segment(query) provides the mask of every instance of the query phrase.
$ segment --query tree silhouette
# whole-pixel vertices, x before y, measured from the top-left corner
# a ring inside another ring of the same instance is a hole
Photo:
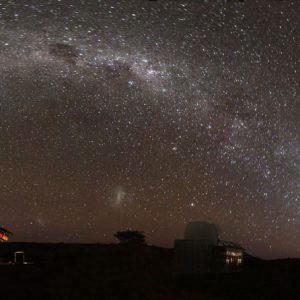
[[[143,232],[139,231],[127,230],[123,230],[125,231],[119,231],[115,234],[114,235],[119,241],[120,244],[145,244],[145,236]]]

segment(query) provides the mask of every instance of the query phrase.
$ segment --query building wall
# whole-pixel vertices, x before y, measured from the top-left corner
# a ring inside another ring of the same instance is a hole
[[[242,270],[243,260],[243,250],[238,248],[221,246],[216,246],[208,244],[206,241],[196,240],[175,240],[175,273],[183,275],[193,275],[209,273],[213,273],[234,272]]]
[[[175,240],[175,272],[178,274],[195,274],[208,273],[212,271],[213,245],[209,245],[202,241],[192,240]]]

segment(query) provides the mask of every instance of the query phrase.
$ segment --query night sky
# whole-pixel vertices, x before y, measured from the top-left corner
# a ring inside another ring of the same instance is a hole
[[[114,242],[113,234],[118,230],[129,228],[144,231],[149,244],[172,247],[174,238],[182,238],[185,225],[191,221],[204,220],[220,224],[222,238],[240,243],[252,254],[269,257],[300,256],[300,143],[299,52],[300,5],[298,1],[236,1],[106,0],[1,0],[0,11],[0,225],[14,232],[13,241],[74,242]]]

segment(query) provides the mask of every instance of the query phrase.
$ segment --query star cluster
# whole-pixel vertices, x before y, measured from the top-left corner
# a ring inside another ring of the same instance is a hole
[[[69,0],[25,1],[5,0],[0,2],[0,178],[1,224],[15,232],[16,240],[95,242],[111,242],[115,231],[126,228],[144,230],[149,243],[171,246],[175,238],[181,238],[185,223],[194,220],[204,220],[218,223],[222,229],[222,238],[239,242],[251,253],[268,257],[299,256],[300,195],[299,48],[299,3],[295,1],[212,1],[203,1]]]

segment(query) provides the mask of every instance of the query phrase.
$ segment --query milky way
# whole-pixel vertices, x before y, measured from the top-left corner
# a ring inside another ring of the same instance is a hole
[[[149,243],[172,247],[174,238],[181,238],[186,223],[192,220],[204,220],[218,223],[222,229],[221,238],[241,243],[251,253],[268,257],[300,256],[300,164],[299,33],[300,7],[297,1],[139,1],[78,0],[74,1],[5,1],[0,2],[0,177],[1,225],[15,232],[14,239],[28,241],[111,242],[115,231],[127,228],[143,230]]]

